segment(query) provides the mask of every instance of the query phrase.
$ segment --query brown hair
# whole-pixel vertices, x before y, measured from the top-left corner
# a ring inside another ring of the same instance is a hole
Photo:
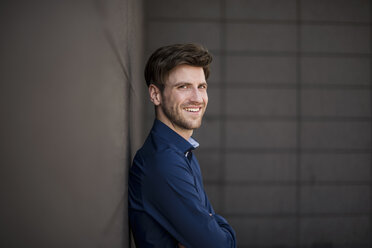
[[[153,84],[157,86],[160,90],[164,89],[165,80],[171,70],[176,66],[185,64],[193,66],[202,67],[205,75],[205,78],[208,79],[210,71],[209,69],[209,65],[212,61],[212,57],[208,50],[201,45],[195,44],[189,43],[191,44],[178,44],[170,45],[158,48],[150,57],[146,65],[145,72],[145,78],[147,86]]]

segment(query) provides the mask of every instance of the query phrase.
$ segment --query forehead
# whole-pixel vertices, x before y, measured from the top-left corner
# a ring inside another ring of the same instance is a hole
[[[202,67],[199,67],[187,65],[178,65],[169,72],[168,77],[167,84],[175,84],[180,82],[195,83],[202,83],[206,81],[205,78],[204,72]]]

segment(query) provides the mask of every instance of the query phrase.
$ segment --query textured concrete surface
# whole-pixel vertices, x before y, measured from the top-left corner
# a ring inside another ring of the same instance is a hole
[[[155,47],[176,42],[198,42],[208,47],[216,59],[212,67],[212,76],[209,82],[209,106],[202,127],[194,133],[201,145],[197,153],[204,176],[204,183],[215,209],[229,220],[237,233],[239,247],[342,247],[359,248],[371,246],[372,219],[371,214],[372,189],[371,172],[371,0],[346,1],[320,0],[224,0],[181,1],[163,0],[159,3],[146,0],[146,53],[151,52]],[[151,106],[146,116],[153,119]]]

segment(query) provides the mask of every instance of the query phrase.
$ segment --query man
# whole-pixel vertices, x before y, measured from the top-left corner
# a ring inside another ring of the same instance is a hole
[[[206,49],[198,45],[192,44],[177,44],[159,48],[150,56],[145,69],[145,78],[148,86],[150,98],[154,105],[156,117],[152,129],[143,146],[136,154],[129,175],[129,219],[137,248],[152,247],[166,248],[170,247],[205,248],[236,248],[235,232],[224,218],[215,213],[208,199],[203,186],[199,164],[192,152],[199,144],[191,137],[193,130],[200,127],[208,101],[206,80],[209,75],[209,68],[212,58]]]

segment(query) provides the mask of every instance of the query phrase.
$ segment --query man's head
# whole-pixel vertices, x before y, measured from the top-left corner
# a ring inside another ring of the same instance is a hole
[[[199,127],[208,102],[206,78],[207,79],[209,75],[209,65],[212,61],[212,57],[206,49],[199,45],[191,44],[177,44],[159,48],[152,54],[147,63],[145,71],[145,76],[146,82],[149,88],[150,97],[155,106],[156,112],[156,117],[177,132],[186,138],[192,134],[192,130]]]
[[[196,44],[175,44],[158,48],[150,57],[146,65],[145,72],[145,78],[147,86],[153,84],[163,91],[165,81],[170,71],[176,66],[185,64],[197,67],[202,67],[205,75],[205,78],[208,79],[210,71],[209,70],[209,66],[212,61],[212,57],[208,50],[200,45]]]

